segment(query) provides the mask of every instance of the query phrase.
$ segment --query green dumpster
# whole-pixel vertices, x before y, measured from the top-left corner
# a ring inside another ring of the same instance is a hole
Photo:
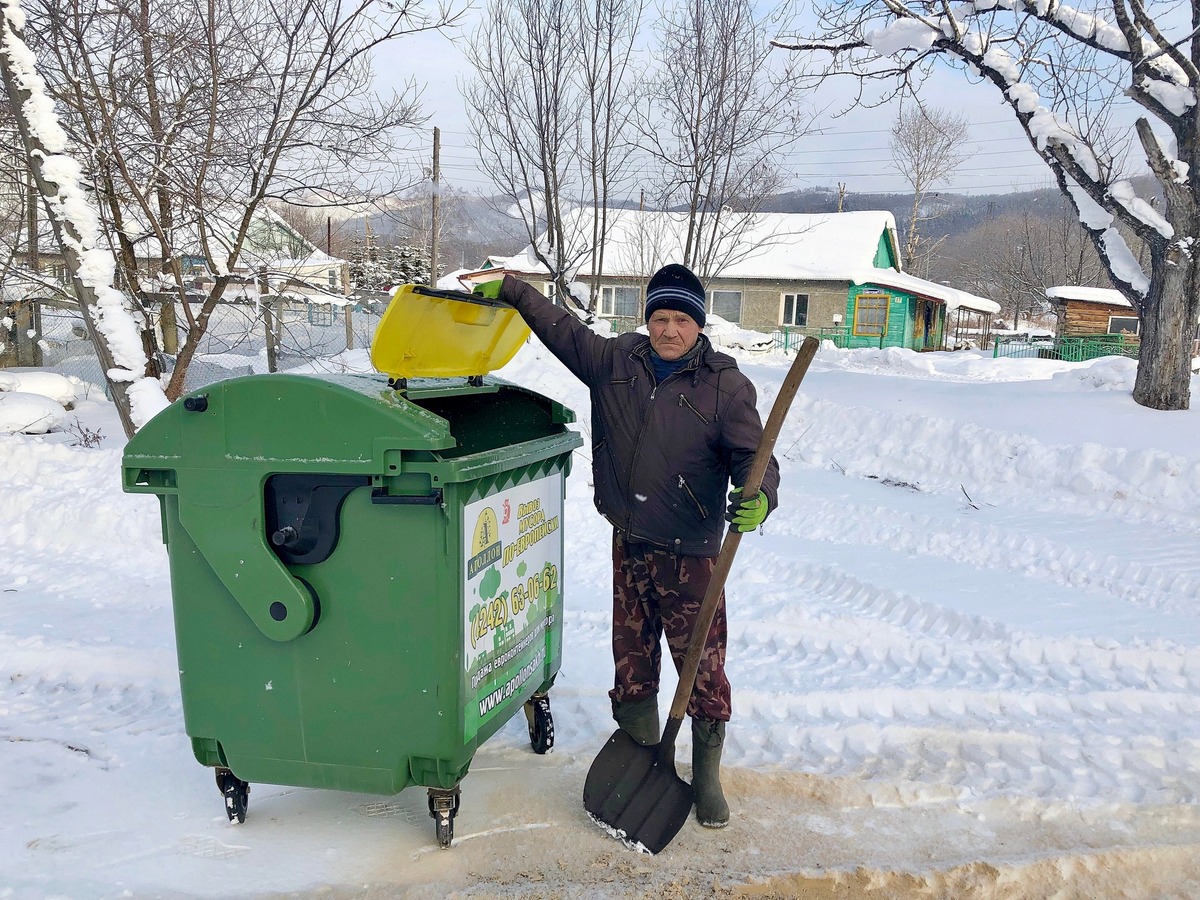
[[[428,787],[438,841],[449,847],[462,781],[478,746],[524,708],[534,749],[544,753],[554,738],[547,693],[561,662],[564,485],[580,436],[565,427],[575,415],[553,400],[493,377],[389,379],[382,375],[320,377],[261,374],[222,382],[182,398],[154,418],[127,445],[123,463],[124,490],[158,495],[169,561],[185,726],[198,762],[214,768],[230,819],[244,820],[251,781],[392,795],[411,785]]]

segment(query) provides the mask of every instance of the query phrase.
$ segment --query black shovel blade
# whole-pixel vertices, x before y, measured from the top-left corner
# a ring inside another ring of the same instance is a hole
[[[693,805],[693,787],[678,776],[672,760],[660,761],[659,745],[645,746],[638,743],[624,730],[618,729],[609,739],[592,764],[584,784],[584,806],[588,813],[626,842],[634,846],[640,845],[654,855],[667,846],[687,820]]]

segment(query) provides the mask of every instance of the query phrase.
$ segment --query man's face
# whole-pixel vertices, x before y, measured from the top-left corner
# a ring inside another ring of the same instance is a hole
[[[653,312],[648,322],[648,330],[652,348],[662,359],[670,361],[676,360],[687,354],[696,343],[701,329],[695,320],[685,313],[676,310],[660,309]]]

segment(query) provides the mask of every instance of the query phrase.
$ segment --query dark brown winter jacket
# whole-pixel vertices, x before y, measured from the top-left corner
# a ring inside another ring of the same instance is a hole
[[[595,501],[598,510],[627,540],[647,542],[681,555],[714,557],[720,552],[729,485],[742,485],[763,432],[754,387],[730,356],[716,351],[701,333],[702,350],[661,384],[655,385],[649,337],[635,332],[608,339],[590,330],[578,317],[551,302],[526,283],[506,275],[499,298],[515,306],[530,327],[557,358],[590,389],[592,405],[591,428]],[[761,484],[772,510],[777,506],[778,464],[773,457]]]

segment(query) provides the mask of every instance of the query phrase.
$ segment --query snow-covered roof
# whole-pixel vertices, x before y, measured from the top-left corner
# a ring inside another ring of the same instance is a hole
[[[964,307],[990,313],[1000,312],[1000,306],[993,301],[909,275],[896,268],[876,269],[875,262],[881,237],[886,237],[897,260],[894,217],[889,211],[860,211],[822,214],[758,214],[732,224],[747,226],[729,241],[721,254],[716,276],[727,279],[806,280],[880,284],[945,302],[948,308]],[[643,278],[666,263],[682,258],[688,220],[685,213],[632,210],[609,210],[608,217],[609,230],[605,245],[602,276]],[[508,259],[488,257],[494,266],[519,274],[548,276],[548,269],[537,259],[532,244]],[[585,247],[591,236],[591,210],[576,210],[568,220],[563,232],[579,236],[577,243]],[[593,272],[594,261],[590,251],[580,253],[575,271],[581,275]]]
[[[947,310],[962,308],[993,314],[1001,312],[1001,305],[995,302],[946,285],[933,282],[905,273],[892,270],[875,269],[869,276],[852,278],[855,284],[869,283],[897,289],[945,303]]]
[[[1054,286],[1046,289],[1045,293],[1048,298],[1056,300],[1071,300],[1132,308],[1131,304],[1118,290],[1083,286]]]
[[[863,211],[825,214],[758,214],[747,217],[727,212],[724,227],[731,237],[716,254],[718,278],[775,278],[793,280],[853,280],[853,273],[873,266],[881,235],[887,234],[895,251],[895,221],[890,211]],[[687,213],[637,210],[608,210],[602,275],[610,277],[640,277],[684,256],[688,222]],[[574,254],[575,269],[578,274],[590,274],[596,266],[590,248],[592,211],[580,208],[569,215],[563,227],[568,241],[583,249]],[[548,274],[545,266],[538,261],[532,243],[510,258],[488,257],[491,265],[526,274]]]

